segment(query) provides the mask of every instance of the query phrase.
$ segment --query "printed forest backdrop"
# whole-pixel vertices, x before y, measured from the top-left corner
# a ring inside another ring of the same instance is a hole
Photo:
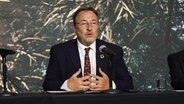
[[[155,90],[157,77],[161,74],[165,75],[166,79],[167,88],[172,89],[170,85],[169,70],[167,63],[167,56],[170,54],[184,49],[184,0],[0,0],[0,48],[12,49],[16,51],[16,54],[7,56],[8,77],[7,86],[9,91],[16,91],[17,93],[36,92],[43,92],[42,85],[49,58],[49,50],[52,45],[72,39],[76,37],[72,29],[72,20],[71,18],[74,12],[81,6],[92,6],[99,12],[100,24],[100,31],[99,38],[111,42],[120,46],[124,49],[125,56],[124,58],[127,65],[128,69],[132,76],[134,81],[135,89],[142,90]],[[1,67],[0,70],[0,92],[3,91],[2,74],[2,62],[0,62]],[[1,56],[0,60],[2,60]]]

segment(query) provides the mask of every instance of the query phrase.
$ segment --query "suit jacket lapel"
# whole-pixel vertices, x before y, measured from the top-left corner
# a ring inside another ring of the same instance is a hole
[[[104,54],[99,51],[99,47],[102,45],[106,45],[104,44],[99,40],[97,38],[96,43],[96,74],[99,75],[100,75],[99,70],[99,68],[101,68],[103,72],[104,71],[106,74],[108,69],[106,68],[108,68],[107,63],[108,57],[104,55],[106,54]]]
[[[99,51],[99,47],[102,45],[106,45],[106,44],[101,42],[101,41],[97,39],[96,42],[96,74],[99,75],[100,75],[99,70],[100,67],[105,73],[107,73],[108,63],[109,65],[108,61],[108,57],[104,55],[104,54]],[[79,58],[79,53],[77,45],[77,41],[75,38],[75,40],[71,42],[69,50],[71,59],[72,59],[72,63],[73,63],[75,67],[74,71],[75,69],[77,72],[78,68],[81,68],[80,57]],[[79,76],[82,76],[82,74],[81,72]]]
[[[71,42],[69,50],[71,59],[72,59],[72,63],[73,63],[75,67],[76,68],[72,69],[77,71],[80,67],[81,69],[80,56],[79,58],[79,53],[77,45],[77,41],[75,38],[75,40]],[[82,76],[82,74],[81,72],[79,76]]]

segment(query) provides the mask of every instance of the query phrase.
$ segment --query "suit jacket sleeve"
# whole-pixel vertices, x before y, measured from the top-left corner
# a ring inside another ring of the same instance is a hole
[[[179,54],[175,54],[169,55],[167,61],[168,61],[168,65],[170,69],[169,71],[171,79],[171,86],[176,90],[184,90],[184,59],[181,58],[183,58],[181,54],[180,56],[180,52]]]
[[[45,79],[42,86],[44,87],[42,88],[46,91],[47,90],[61,90],[60,88],[62,84],[63,84],[65,80],[61,78],[63,76],[59,75],[61,74],[60,71],[59,67],[60,69],[59,58],[58,59],[59,55],[63,55],[58,53],[59,51],[62,52],[55,47],[55,46],[51,48],[50,53],[50,57],[47,70],[46,73]]]
[[[117,49],[116,54],[113,61],[113,71],[116,71],[114,72],[113,73],[113,79],[116,85],[117,89],[126,90],[132,89],[134,88],[133,83],[132,77],[130,75],[128,71],[128,69],[124,61],[123,56],[123,52],[122,48],[118,47],[119,48],[115,49],[116,51]]]

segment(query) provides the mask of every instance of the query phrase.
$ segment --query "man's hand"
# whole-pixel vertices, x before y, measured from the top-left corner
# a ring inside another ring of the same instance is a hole
[[[91,82],[90,85],[90,90],[96,91],[105,90],[109,89],[109,78],[101,69],[100,67],[99,70],[99,71],[102,76],[103,77],[92,74],[89,75],[92,77],[89,81]]]
[[[76,77],[80,74],[81,70],[80,68],[76,73],[75,73],[68,79],[68,83],[67,84],[68,88],[75,91],[82,90],[86,90],[90,89],[90,86],[89,86],[91,82],[88,80],[92,77],[90,76],[85,76],[80,78]]]

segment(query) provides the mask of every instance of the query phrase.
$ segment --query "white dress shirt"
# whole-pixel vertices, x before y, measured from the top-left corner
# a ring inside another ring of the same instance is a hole
[[[96,41],[93,42],[90,46],[86,46],[79,42],[81,41],[77,40],[77,44],[79,52],[80,60],[81,65],[82,75],[84,75],[84,62],[85,52],[85,48],[89,48],[90,47],[91,48],[89,52],[90,63],[91,67],[91,74],[95,74],[96,76]],[[66,80],[61,87],[61,89],[62,89],[69,91],[73,91],[67,87],[67,84],[68,80]]]
[[[87,47],[88,46],[85,46],[78,41],[77,40],[78,44],[78,47],[80,59],[81,64],[82,74],[84,77],[84,64],[85,52],[85,48],[89,48],[90,47],[89,55],[91,68],[91,74],[95,74],[96,76],[96,41],[91,44],[91,45]]]
[[[85,52],[85,48],[89,48],[90,47],[91,48],[89,52],[90,63],[91,67],[91,74],[95,74],[96,76],[96,41],[93,42],[90,46],[86,46],[79,42],[81,41],[77,40],[77,44],[79,52],[80,62],[81,63],[82,77],[84,74],[84,62]],[[61,87],[61,89],[62,89],[69,91],[73,91],[67,87],[67,84],[68,80],[66,80]],[[112,86],[114,90],[116,87],[115,83],[114,82],[113,80],[112,82]]]

